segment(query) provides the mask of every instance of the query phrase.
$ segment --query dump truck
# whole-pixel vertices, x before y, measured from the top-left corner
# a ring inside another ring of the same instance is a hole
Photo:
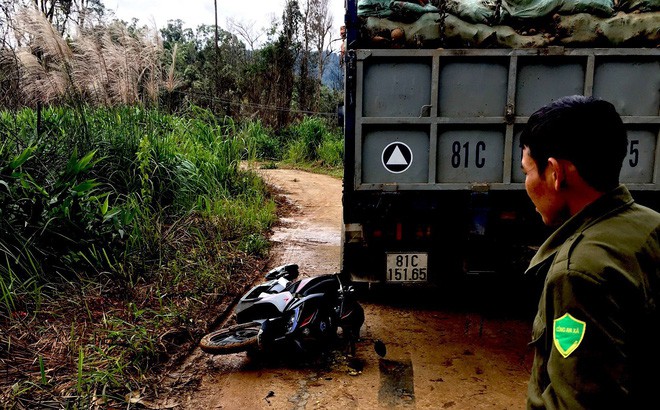
[[[659,210],[660,148],[660,6],[653,0],[629,12],[599,6],[608,2],[599,0],[594,11],[583,6],[562,11],[568,2],[536,3],[535,10],[523,9],[505,0],[492,2],[347,0],[342,55],[345,77],[345,97],[343,107],[345,150],[341,273],[355,283],[402,283],[428,285],[471,275],[491,275],[514,280],[522,275],[536,249],[549,234],[526,194],[520,163],[523,152],[518,137],[532,112],[561,96],[580,94],[605,99],[615,104],[626,126],[629,140],[621,178],[638,202]],[[464,5],[481,4],[479,11],[460,9]]]

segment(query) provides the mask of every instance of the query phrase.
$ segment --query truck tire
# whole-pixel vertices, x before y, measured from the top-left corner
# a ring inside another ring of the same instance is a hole
[[[239,324],[212,332],[204,336],[199,343],[200,347],[204,352],[214,354],[228,354],[251,350],[256,350],[258,346],[258,337],[262,325],[258,322],[248,322],[250,323]]]

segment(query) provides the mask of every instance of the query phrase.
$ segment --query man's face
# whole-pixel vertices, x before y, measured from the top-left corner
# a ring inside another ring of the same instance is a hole
[[[549,226],[555,226],[560,225],[563,221],[565,205],[560,194],[555,188],[555,180],[552,175],[552,171],[550,167],[546,167],[543,173],[539,173],[538,167],[534,159],[530,156],[528,147],[524,147],[521,165],[525,178],[525,187],[528,195],[536,207],[536,211],[540,214],[544,223]]]

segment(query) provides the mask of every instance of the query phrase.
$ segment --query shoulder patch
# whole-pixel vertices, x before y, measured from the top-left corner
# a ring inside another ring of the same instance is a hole
[[[557,349],[564,358],[567,358],[570,354],[576,350],[583,340],[586,329],[586,323],[573,317],[567,313],[561,317],[553,321],[553,338],[554,344]]]

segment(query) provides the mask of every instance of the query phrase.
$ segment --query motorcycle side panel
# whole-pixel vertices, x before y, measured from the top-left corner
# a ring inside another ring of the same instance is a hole
[[[263,297],[251,300],[241,300],[235,310],[238,323],[243,323],[248,321],[268,319],[281,316],[284,310],[293,297],[290,292],[282,292],[274,294],[263,294]]]
[[[296,293],[303,295],[308,295],[316,293],[323,293],[330,297],[336,297],[341,285],[337,276],[338,275],[322,275],[304,279],[300,281],[298,286],[296,288]]]

